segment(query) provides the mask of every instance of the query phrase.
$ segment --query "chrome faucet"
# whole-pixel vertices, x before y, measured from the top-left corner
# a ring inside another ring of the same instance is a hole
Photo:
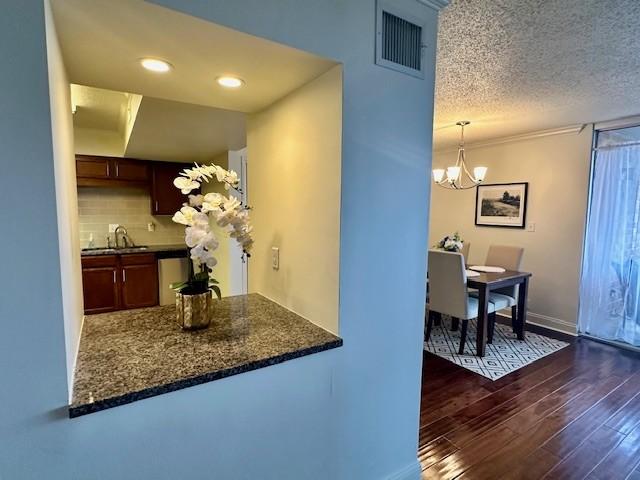
[[[126,248],[135,246],[133,242],[128,235],[127,231],[125,227],[120,224],[115,230],[114,234],[115,240],[115,248]],[[122,246],[120,246],[119,237],[119,233],[122,240]]]

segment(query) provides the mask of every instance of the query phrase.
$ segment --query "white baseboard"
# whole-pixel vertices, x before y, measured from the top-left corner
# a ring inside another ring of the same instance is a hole
[[[422,472],[421,466],[417,459],[413,462],[390,476],[386,477],[386,480],[420,480]]]
[[[577,326],[575,323],[560,319],[532,312],[527,312],[526,323],[550,329],[556,331],[574,336],[578,336],[577,331]],[[499,313],[499,315],[511,319],[510,314]]]

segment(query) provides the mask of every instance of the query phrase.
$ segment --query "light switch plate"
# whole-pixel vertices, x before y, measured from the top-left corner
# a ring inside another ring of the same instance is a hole
[[[108,231],[110,233],[114,233],[119,226],[119,224],[109,224]]]
[[[279,248],[277,247],[272,247],[272,267],[275,271],[279,269]]]
[[[150,221],[147,225],[147,230],[150,232],[154,232],[155,230],[155,223],[151,222]]]
[[[535,222],[527,222],[526,227],[526,231],[529,232],[535,232],[536,226]]]

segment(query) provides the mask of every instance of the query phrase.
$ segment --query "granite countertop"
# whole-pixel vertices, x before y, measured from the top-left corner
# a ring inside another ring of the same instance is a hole
[[[113,255],[120,254],[143,253],[150,253],[161,254],[178,252],[177,253],[185,252],[183,253],[186,258],[187,247],[183,242],[182,244],[160,245],[154,245],[146,246],[143,248],[139,247],[127,248],[103,248],[99,247],[95,249],[84,249],[80,252],[82,256],[90,256]]]
[[[76,366],[72,402],[68,409],[71,418],[264,367],[341,346],[343,340],[259,294],[250,294],[224,298],[216,303],[216,315],[208,329],[189,332],[181,330],[175,319],[175,306],[171,305],[93,315],[85,317]]]

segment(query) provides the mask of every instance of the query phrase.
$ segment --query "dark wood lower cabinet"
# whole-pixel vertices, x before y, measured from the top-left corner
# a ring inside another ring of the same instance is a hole
[[[154,254],[129,254],[127,255],[118,255],[83,257],[82,262],[83,291],[85,314],[103,313],[119,310],[154,306],[158,304],[158,278],[157,261]]]
[[[122,309],[140,308],[154,306],[158,304],[158,276],[157,261],[154,254],[149,255],[133,255],[121,257],[122,283],[122,292],[121,303]]]
[[[116,255],[112,256],[82,257],[82,269],[83,291],[85,314],[102,313],[117,310],[120,303],[120,287],[118,279],[118,259]]]

